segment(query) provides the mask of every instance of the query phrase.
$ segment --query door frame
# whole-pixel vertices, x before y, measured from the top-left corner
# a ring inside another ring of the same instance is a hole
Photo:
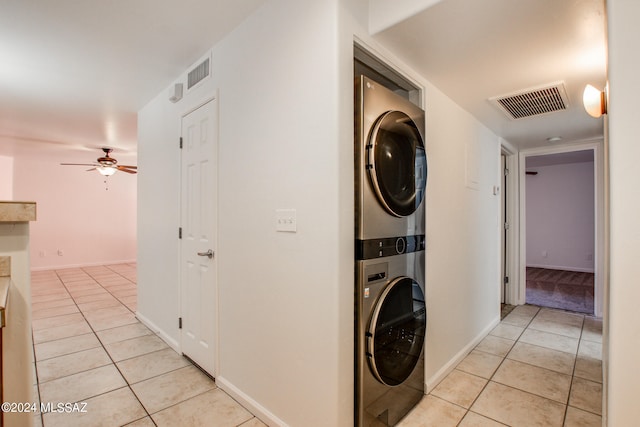
[[[509,172],[506,178],[506,189],[501,190],[504,192],[500,197],[506,196],[506,209],[505,222],[509,224],[509,228],[505,242],[505,247],[506,253],[503,252],[503,244],[501,240],[500,245],[500,255],[501,257],[500,264],[504,258],[505,270],[509,278],[509,282],[505,285],[503,279],[502,269],[500,269],[499,284],[504,290],[504,303],[512,305],[516,305],[520,304],[520,284],[521,280],[520,269],[520,259],[519,255],[520,247],[520,235],[519,231],[520,227],[519,204],[519,169],[518,150],[512,145],[505,140],[501,138],[500,145],[499,156],[505,155],[505,166]],[[504,172],[500,166],[500,176]],[[502,223],[499,227],[503,227]]]
[[[597,140],[585,141],[553,147],[542,147],[519,151],[519,195],[520,199],[519,212],[520,231],[519,236],[519,272],[520,278],[518,297],[518,304],[524,304],[526,300],[526,186],[525,175],[526,158],[530,156],[537,156],[549,154],[556,154],[576,151],[593,150],[594,156],[594,216],[595,220],[594,229],[594,316],[603,317],[604,299],[604,271],[605,251],[604,168],[604,142],[601,138]]]
[[[218,261],[218,267],[215,271],[215,280],[214,293],[216,294],[214,312],[215,321],[214,358],[213,369],[214,373],[205,372],[213,377],[219,375],[219,354],[220,350],[219,317],[219,267],[220,263]],[[217,89],[214,95],[199,99],[198,102],[192,103],[181,111],[179,118],[180,140],[183,133],[182,125],[184,118],[210,102],[217,102],[218,116],[215,121],[218,121],[219,113],[219,95]],[[182,299],[183,293],[182,260],[182,237],[180,241],[179,251],[180,255],[178,260],[179,266],[179,281],[178,285],[179,305],[179,317],[183,318],[183,303]],[[183,202],[182,185],[182,149],[180,146],[179,151],[180,187],[179,198],[180,208],[179,227],[182,228],[182,200]],[[218,175],[219,169],[219,128],[217,128],[217,142],[215,147],[217,163],[214,172]],[[183,354],[183,328],[179,329],[179,353]],[[219,259],[220,248],[218,240],[215,258]],[[220,230],[217,222],[215,225],[216,231]],[[218,199],[215,202],[215,208],[218,209]],[[217,176],[216,183],[219,187],[219,176]]]

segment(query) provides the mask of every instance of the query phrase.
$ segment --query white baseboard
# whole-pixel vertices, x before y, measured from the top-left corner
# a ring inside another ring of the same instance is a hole
[[[39,267],[34,267],[29,270],[33,271],[61,270],[63,269],[76,268],[89,267],[110,265],[123,264],[135,263],[138,261],[135,259],[130,259],[128,260],[114,260],[98,262],[85,263],[75,264],[59,265]]]
[[[558,270],[578,272],[594,273],[596,271],[592,268],[571,267],[567,266],[547,265],[535,264],[531,264],[527,263],[527,267],[537,268],[541,268],[554,270]]]
[[[156,325],[138,311],[136,311],[136,318],[143,324],[147,327],[157,335],[179,354],[182,354],[179,342],[173,338],[169,336],[164,332]]]
[[[494,329],[500,322],[500,316],[499,316],[493,321],[468,344],[462,349],[439,370],[430,378],[427,379],[425,385],[425,394],[430,393],[450,372],[454,370],[457,365]]]
[[[222,376],[218,376],[215,380],[218,386],[247,409],[264,423],[271,427],[288,427],[287,424],[246,394],[236,387]]]

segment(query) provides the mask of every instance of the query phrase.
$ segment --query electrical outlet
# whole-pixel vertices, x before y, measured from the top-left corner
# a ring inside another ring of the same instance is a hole
[[[57,251],[57,255],[59,256],[63,256],[64,254],[63,250],[59,249]]]

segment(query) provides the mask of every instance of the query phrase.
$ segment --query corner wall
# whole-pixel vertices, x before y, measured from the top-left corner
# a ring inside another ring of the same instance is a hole
[[[605,345],[605,361],[609,374],[606,378],[607,425],[614,426],[635,425],[640,417],[640,408],[636,396],[640,395],[640,372],[637,368],[637,362],[640,358],[640,312],[637,305],[640,300],[640,287],[638,283],[638,261],[640,257],[640,223],[637,216],[640,211],[640,199],[638,195],[640,146],[638,139],[640,128],[637,112],[637,101],[640,96],[640,84],[637,76],[640,71],[640,57],[637,47],[637,41],[640,37],[638,18],[640,14],[640,3],[633,0],[607,0],[609,47],[609,91],[608,118],[610,189],[610,265],[609,306],[604,320],[609,338]]]

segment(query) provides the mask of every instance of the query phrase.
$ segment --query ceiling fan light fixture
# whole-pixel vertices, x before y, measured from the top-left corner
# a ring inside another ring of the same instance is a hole
[[[96,168],[101,175],[106,176],[110,176],[114,174],[117,170],[116,168],[109,166],[102,166]]]

